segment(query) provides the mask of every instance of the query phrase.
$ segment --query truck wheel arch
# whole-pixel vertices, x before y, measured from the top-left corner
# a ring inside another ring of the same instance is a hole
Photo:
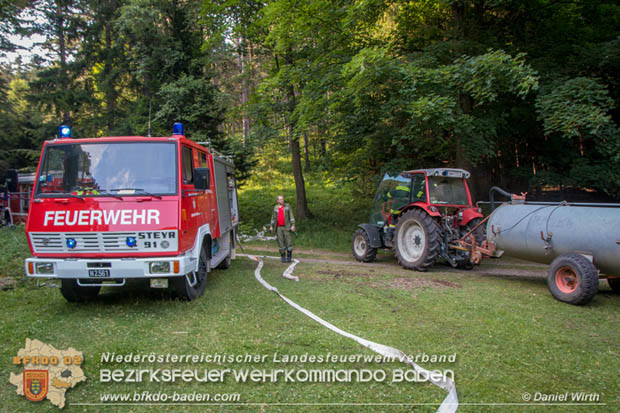
[[[431,210],[429,205],[425,203],[418,202],[413,204],[408,205],[405,209],[403,209],[399,215],[403,215],[408,212],[412,210],[417,210],[422,211],[427,214],[433,218],[437,217],[441,217],[441,213],[438,210],[434,211]]]

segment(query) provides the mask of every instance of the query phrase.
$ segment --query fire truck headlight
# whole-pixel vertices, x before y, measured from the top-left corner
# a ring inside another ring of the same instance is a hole
[[[38,274],[50,274],[48,275],[54,274],[54,267],[53,263],[42,262],[38,262],[35,266],[36,272]]]
[[[77,243],[75,239],[73,238],[69,238],[66,240],[66,244],[69,249],[74,249],[76,247]]]
[[[161,262],[150,262],[149,265],[149,272],[152,274],[166,273],[170,273],[170,262],[168,261],[163,261]]]
[[[132,247],[136,247],[137,243],[137,241],[135,237],[128,237],[127,236],[126,241],[127,246]]]

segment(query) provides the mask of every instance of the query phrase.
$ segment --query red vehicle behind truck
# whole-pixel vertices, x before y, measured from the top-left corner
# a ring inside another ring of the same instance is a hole
[[[30,203],[26,232],[33,257],[25,260],[27,277],[60,279],[60,292],[70,302],[85,301],[96,297],[102,286],[124,286],[127,279],[146,279],[152,288],[172,288],[183,300],[193,300],[203,293],[209,271],[215,267],[228,268],[234,256],[235,236],[238,226],[238,207],[234,166],[231,160],[185,137],[182,124],[176,123],[171,137],[146,137],[138,136],[71,139],[69,127],[61,127],[60,138],[44,142]]]

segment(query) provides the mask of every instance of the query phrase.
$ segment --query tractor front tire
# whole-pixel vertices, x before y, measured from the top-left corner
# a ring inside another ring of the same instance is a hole
[[[620,293],[620,278],[608,278],[607,280],[610,287],[615,293]]]
[[[478,246],[486,240],[486,224],[478,226],[478,228],[470,235],[473,235]],[[483,220],[480,218],[474,218],[466,225],[462,235],[464,235],[470,231],[479,224]]]
[[[69,302],[75,303],[86,302],[90,301],[96,298],[100,290],[101,286],[89,287],[79,286],[76,279],[61,279],[61,284],[60,291],[63,297]],[[86,280],[82,280],[83,283],[87,282]]]
[[[394,247],[397,260],[402,267],[413,270],[424,271],[434,264],[440,249],[440,237],[438,225],[433,220],[427,213],[421,210],[414,209],[407,212],[400,217],[396,226],[394,235],[395,243]]]
[[[353,255],[355,259],[361,262],[371,262],[375,260],[377,252],[377,249],[370,246],[370,241],[367,233],[365,230],[360,228],[355,231],[352,241],[352,247]]]
[[[595,266],[586,258],[580,254],[568,253],[556,257],[548,268],[547,281],[548,287],[555,298],[560,301],[575,305],[583,305],[589,303],[597,293],[599,281],[598,272]]]

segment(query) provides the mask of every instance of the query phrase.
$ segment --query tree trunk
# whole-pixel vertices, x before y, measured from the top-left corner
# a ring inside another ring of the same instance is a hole
[[[112,69],[114,62],[114,58],[111,53],[112,49],[112,28],[108,25],[104,29],[105,33],[106,55],[106,61],[104,65],[105,96],[106,100],[107,122],[108,136],[115,126],[116,116],[116,108],[117,94],[114,85],[114,79],[111,78],[112,74]]]
[[[61,73],[61,81],[60,88],[66,93],[68,93],[69,89],[68,75],[66,63],[67,55],[65,33],[65,17],[68,13],[67,6],[56,3],[56,33],[58,41],[58,49]],[[64,124],[70,124],[71,120],[71,116],[70,109],[66,107],[62,108],[63,113],[62,115]]]
[[[307,173],[310,169],[309,149],[309,141],[307,132],[306,131],[303,135],[304,139],[304,151],[305,169]]]
[[[296,219],[300,221],[310,216],[310,213],[308,209],[305,188],[305,183],[302,170],[299,139],[297,138],[291,138],[291,144],[292,166],[296,189],[296,212],[295,210]]]
[[[292,123],[291,115],[295,106],[295,95],[293,86],[289,84],[287,96],[289,105],[288,124],[288,133],[290,141],[292,164],[292,168],[296,189],[296,200],[297,202],[295,214],[298,221],[300,221],[311,216],[307,203],[304,178],[302,169],[299,139],[295,134],[294,127]]]
[[[242,111],[243,114],[242,119],[242,140],[244,147],[249,134],[250,122],[245,106],[248,102],[249,90],[248,79],[245,45],[246,42],[243,36],[240,36],[238,40],[238,64],[241,75],[241,105],[243,106]]]

